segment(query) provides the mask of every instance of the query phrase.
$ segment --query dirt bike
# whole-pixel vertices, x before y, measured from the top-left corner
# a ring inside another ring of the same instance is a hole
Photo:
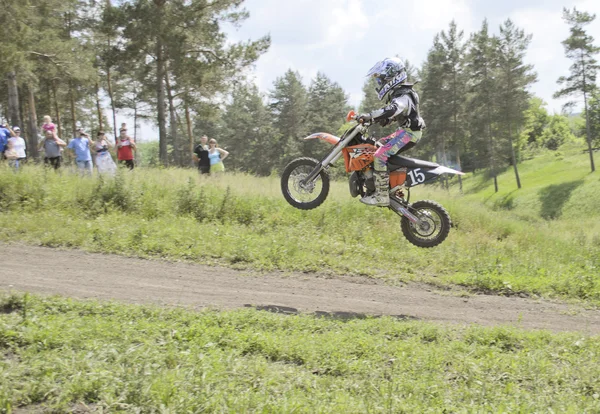
[[[371,122],[358,123],[350,128],[340,137],[325,133],[315,133],[303,139],[308,140],[318,139],[335,146],[322,161],[304,157],[293,160],[285,167],[281,179],[281,188],[285,198],[293,207],[304,210],[314,209],[324,202],[329,192],[330,182],[327,167],[334,163],[343,155],[346,172],[350,173],[349,182],[351,197],[370,195],[375,191],[374,175],[372,166],[378,143],[367,135]],[[435,180],[443,174],[463,175],[463,173],[435,163],[410,158],[397,154],[388,158],[388,168],[390,175],[390,209],[401,216],[401,228],[403,234],[409,242],[419,247],[430,248],[438,245],[444,241],[448,235],[451,225],[451,219],[445,208],[435,201],[425,200],[410,203],[410,188]],[[347,121],[357,120],[356,114],[352,110],[347,117]]]

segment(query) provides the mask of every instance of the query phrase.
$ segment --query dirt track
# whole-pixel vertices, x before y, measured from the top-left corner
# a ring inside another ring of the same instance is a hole
[[[112,299],[125,302],[227,308],[254,306],[286,312],[322,312],[341,317],[353,317],[363,315],[390,315],[442,322],[490,325],[514,325],[529,329],[547,329],[555,331],[578,331],[600,335],[600,311],[585,310],[580,307],[538,300],[481,295],[465,297],[440,292],[421,286],[394,287],[366,278],[331,278],[310,274],[259,273],[198,265],[128,258],[110,255],[91,254],[75,250],[61,250],[30,246],[1,244],[3,263],[0,269],[0,290],[25,291],[46,294],[57,294],[77,298]]]

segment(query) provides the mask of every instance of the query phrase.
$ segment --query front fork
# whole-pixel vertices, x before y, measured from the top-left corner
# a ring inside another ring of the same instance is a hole
[[[391,194],[390,199],[390,204],[389,208],[399,215],[406,217],[410,221],[416,225],[420,226],[422,222],[421,219],[409,211],[409,203],[402,200],[398,198]]]
[[[342,153],[342,149],[346,147],[358,133],[365,133],[368,128],[363,125],[358,125],[352,133],[336,144],[336,145],[328,155],[309,173],[305,179],[300,181],[300,185],[305,185],[315,180],[322,170],[335,162],[341,157]]]

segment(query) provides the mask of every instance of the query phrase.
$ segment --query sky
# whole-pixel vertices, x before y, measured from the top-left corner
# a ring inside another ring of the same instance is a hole
[[[567,1],[563,0],[506,0],[500,1],[478,0],[298,0],[247,0],[242,4],[251,15],[239,28],[227,27],[226,31],[232,41],[255,39],[270,33],[272,44],[270,50],[261,56],[251,73],[254,81],[262,92],[268,92],[272,87],[274,80],[290,68],[299,72],[305,85],[320,71],[342,86],[349,96],[351,104],[358,108],[366,73],[371,66],[385,57],[399,55],[420,67],[425,60],[436,33],[447,29],[453,19],[465,33],[465,38],[481,28],[482,21],[487,18],[491,32],[497,33],[499,25],[509,18],[533,37],[527,56],[527,62],[533,64],[538,75],[538,82],[531,87],[531,92],[547,101],[549,112],[559,112],[566,100],[553,100],[552,95],[558,88],[556,81],[562,75],[568,75],[570,63],[565,56],[561,42],[569,36],[568,26],[562,19],[563,6],[598,14],[598,18],[588,26],[588,31],[596,40],[595,44],[600,45],[600,0]]]

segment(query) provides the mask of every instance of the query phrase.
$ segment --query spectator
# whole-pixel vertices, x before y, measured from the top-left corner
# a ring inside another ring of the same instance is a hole
[[[201,174],[210,174],[210,161],[208,151],[208,147],[207,143],[208,139],[206,135],[205,135],[200,138],[200,142],[194,149],[193,159],[198,163],[198,169]]]
[[[93,168],[92,159],[90,151],[91,146],[91,141],[88,135],[82,129],[78,129],[78,136],[71,141],[67,147],[75,152],[76,157],[76,161],[78,169],[82,175],[91,175]]]
[[[217,141],[214,138],[209,140],[209,145],[210,149],[208,150],[210,162],[210,173],[216,173],[225,171],[223,161],[230,153],[218,147]]]
[[[5,123],[1,123],[3,124],[0,124],[0,159],[5,159],[5,155],[4,154],[7,148],[6,148],[8,143],[8,139],[13,135],[10,130]]]
[[[56,127],[51,118],[49,115],[47,115],[42,118],[44,122],[42,126],[42,130],[45,132],[52,132],[54,135],[56,132]]]
[[[63,140],[56,136],[55,131],[46,131],[44,137],[38,146],[38,149],[44,149],[45,154],[44,161],[45,165],[51,165],[56,171],[60,168],[62,160],[62,148],[67,145]]]
[[[107,140],[103,131],[99,131],[97,134],[97,139],[94,144],[93,149],[96,154],[96,164],[99,174],[105,174],[109,175],[114,176],[116,171],[116,165],[113,160],[109,150],[113,145]]]
[[[136,145],[134,141],[127,134],[127,129],[125,124],[122,124],[120,131],[120,135],[117,141],[117,157],[120,164],[124,164],[126,166],[131,170],[133,170],[135,165],[134,160],[134,153],[132,152],[136,150]]]
[[[12,129],[14,136],[8,139],[7,146],[6,156],[10,161],[11,166],[17,170],[19,169],[20,165],[26,161],[26,145],[25,141],[21,136],[21,131],[20,127],[16,126]]]

